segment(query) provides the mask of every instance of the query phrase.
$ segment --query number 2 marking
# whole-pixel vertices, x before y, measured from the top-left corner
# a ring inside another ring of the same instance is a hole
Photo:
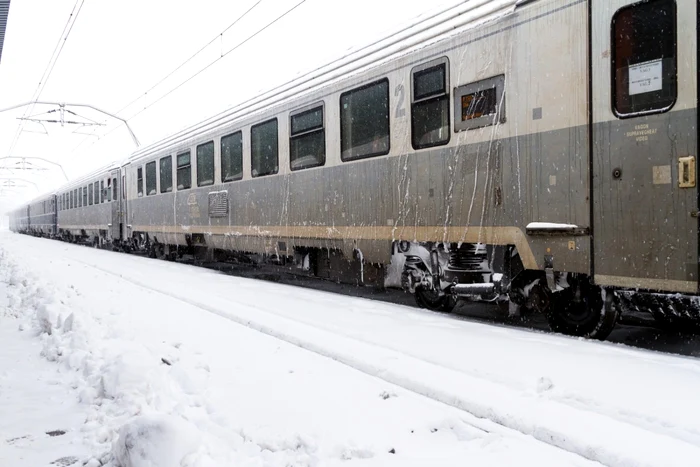
[[[405,89],[403,84],[398,84],[395,89],[395,94],[398,98],[395,114],[395,118],[401,118],[406,115],[406,111],[404,107]]]

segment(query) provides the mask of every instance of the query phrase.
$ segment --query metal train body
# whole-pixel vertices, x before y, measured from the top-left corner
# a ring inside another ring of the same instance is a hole
[[[329,73],[262,97],[133,154],[128,161],[104,169],[58,190],[56,234],[63,238],[81,238],[126,249],[148,249],[153,256],[166,256],[192,249],[262,256],[310,267],[318,276],[400,284],[428,308],[450,310],[457,299],[510,300],[510,312],[534,310],[546,313],[553,328],[566,333],[603,338],[613,328],[621,308],[648,308],[660,319],[677,323],[700,319],[695,302],[698,289],[698,194],[696,186],[698,2],[679,0],[533,0],[470,1],[456,23],[332,68]],[[12,215],[13,230],[24,230],[23,207]],[[95,203],[95,182],[100,186],[100,203]]]

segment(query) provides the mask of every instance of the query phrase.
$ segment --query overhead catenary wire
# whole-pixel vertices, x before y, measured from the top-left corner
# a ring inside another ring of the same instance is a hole
[[[134,114],[124,120],[129,120],[137,116],[180,88],[193,79],[261,33],[302,5],[307,0],[302,0],[253,33],[224,53],[195,73],[187,78],[172,89]],[[229,30],[263,0],[259,0],[250,8],[238,18],[221,33],[216,36],[204,46],[150,89],[143,94],[146,94],[159,85],[207,47]],[[99,139],[106,137],[121,127],[121,123],[97,138]],[[116,113],[121,112],[130,106],[135,102],[142,98],[142,94],[140,96]],[[74,148],[72,152],[77,151],[87,139],[86,138]],[[97,144],[94,140],[91,145]]]
[[[39,82],[30,102],[36,102],[40,97],[56,65],[75,23],[84,4],[84,0],[77,0],[61,33],[52,54]],[[34,104],[26,107],[16,131],[9,149],[9,155],[12,155],[20,136],[24,126],[24,119],[29,113],[33,112]]]
[[[147,90],[116,112],[116,114],[119,114],[125,110],[152,91],[188,63],[201,53],[208,47],[223,36],[227,32],[239,22],[243,19],[263,1],[259,0],[237,18],[220,33],[215,36],[208,42],[192,55],[153,85]]]

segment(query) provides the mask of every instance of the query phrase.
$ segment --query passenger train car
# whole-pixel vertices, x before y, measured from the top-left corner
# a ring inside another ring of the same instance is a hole
[[[612,330],[622,309],[649,309],[660,320],[683,325],[700,319],[696,298],[698,293],[697,88],[698,2],[682,0],[472,0],[462,5],[459,15],[418,34],[388,39],[379,47],[328,67],[325,73],[297,80],[133,154],[125,160],[57,190],[55,236],[170,257],[189,250],[244,259],[260,257],[310,268],[317,276],[368,283],[394,282],[413,293],[421,306],[449,311],[459,298],[509,302],[510,312],[535,310],[546,314],[554,331],[603,339]],[[13,213],[13,230],[31,232],[35,222],[30,206]]]

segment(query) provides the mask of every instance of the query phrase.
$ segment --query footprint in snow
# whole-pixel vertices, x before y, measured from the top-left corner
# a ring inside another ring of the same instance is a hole
[[[536,387],[536,392],[539,394],[549,391],[554,388],[554,384],[553,384],[552,380],[547,377],[540,377],[537,382]]]

